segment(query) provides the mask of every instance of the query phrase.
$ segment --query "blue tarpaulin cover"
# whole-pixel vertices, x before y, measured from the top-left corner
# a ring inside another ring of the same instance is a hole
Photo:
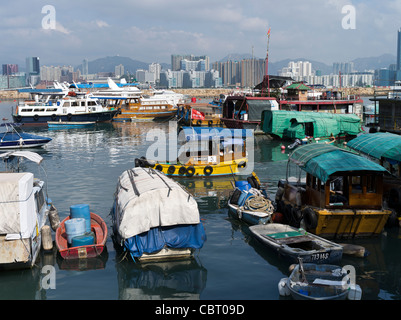
[[[203,244],[206,240],[206,235],[202,224],[185,225],[181,225],[153,228],[148,231],[132,237],[125,240],[125,246],[130,252],[133,257],[140,257],[144,253],[151,253],[159,251],[164,247],[175,248],[189,248],[198,249],[202,248]]]

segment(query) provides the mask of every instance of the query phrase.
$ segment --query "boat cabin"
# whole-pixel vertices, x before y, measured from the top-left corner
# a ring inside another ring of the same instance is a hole
[[[288,177],[281,190],[282,196],[275,199],[280,201],[278,207],[286,212],[285,214],[289,220],[303,219],[307,229],[314,233],[329,237],[347,237],[373,235],[380,233],[391,211],[383,210],[383,174],[387,171],[383,167],[367,159],[355,154],[328,144],[320,144],[316,143],[298,147],[289,157],[287,169],[288,174],[292,163],[301,169],[300,176],[302,172],[307,175],[304,183],[289,183]]]

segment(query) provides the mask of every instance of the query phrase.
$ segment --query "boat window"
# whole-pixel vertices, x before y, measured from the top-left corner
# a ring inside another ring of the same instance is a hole
[[[34,112],[42,112],[46,110],[43,108],[36,108],[35,107]]]
[[[47,108],[46,111],[50,112],[54,112],[57,111],[57,108]]]
[[[372,175],[369,175],[365,177],[366,179],[366,192],[369,193],[377,193],[376,185],[377,187],[377,181],[376,176]]]
[[[20,109],[20,112],[31,112],[34,110],[32,109]]]
[[[350,184],[352,187],[352,193],[362,193],[362,180],[360,176],[351,176],[350,179]]]
[[[71,104],[71,106],[78,106],[78,102],[77,101],[73,101]]]
[[[37,210],[40,211],[43,206],[45,202],[43,191],[42,189],[40,190],[36,193],[35,194],[35,199],[37,207]]]
[[[82,107],[83,105],[85,108],[85,101],[81,101],[80,105],[81,104]]]
[[[161,106],[161,109],[166,109],[166,106]]]
[[[96,106],[96,102],[94,101],[88,101],[88,106]]]
[[[66,107],[70,107],[70,103],[71,102],[67,101],[65,102],[64,102],[63,106]]]

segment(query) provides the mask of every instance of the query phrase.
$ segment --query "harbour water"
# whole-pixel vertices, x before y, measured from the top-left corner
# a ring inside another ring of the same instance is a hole
[[[280,279],[289,275],[287,262],[281,259],[273,252],[269,251],[252,238],[247,225],[229,218],[226,206],[227,197],[232,189],[231,184],[233,177],[179,180],[196,197],[207,237],[204,247],[196,253],[193,261],[153,263],[138,266],[117,250],[113,243],[110,212],[118,177],[125,170],[133,167],[135,158],[145,155],[148,147],[154,142],[146,139],[148,131],[157,127],[168,133],[168,123],[101,123],[90,129],[50,130],[46,127],[25,127],[25,131],[49,137],[53,139],[45,148],[33,149],[45,158],[42,165],[47,174],[48,192],[62,219],[68,216],[70,205],[84,203],[89,204],[92,211],[104,218],[109,227],[109,236],[107,240],[107,249],[100,259],[91,261],[83,260],[71,262],[63,261],[55,252],[43,254],[35,267],[29,270],[0,272],[0,299],[36,299],[59,300],[80,299],[84,300],[163,299],[239,300],[274,300],[287,299],[279,296],[277,285]],[[401,296],[401,242],[399,229],[386,230],[377,238],[351,241],[366,247],[371,254],[366,258],[344,257],[341,265],[353,265],[356,270],[356,280],[363,290],[362,300],[399,300]],[[280,142],[257,137],[255,141],[254,170],[268,189],[269,194],[274,198],[278,180],[285,177],[288,151],[282,151]],[[16,102],[4,101],[0,103],[0,118],[11,119],[11,107]],[[52,286],[48,285],[49,270],[55,270]],[[37,172],[36,167],[24,161],[25,169]]]

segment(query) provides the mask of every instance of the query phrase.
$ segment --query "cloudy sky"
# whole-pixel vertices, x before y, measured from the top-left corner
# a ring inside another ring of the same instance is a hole
[[[254,53],[255,57],[265,58],[267,46],[267,32],[270,27],[269,58],[273,62],[288,58],[293,59],[302,57],[330,64],[337,61],[349,61],[359,57],[369,57],[389,53],[396,55],[397,30],[401,27],[401,0],[355,0],[351,1],[335,0],[285,0],[281,1],[265,0],[205,0],[201,1],[187,0],[67,0],[16,0],[1,2],[0,7],[0,36],[1,42],[0,63],[16,63],[24,65],[26,56],[40,56],[41,65],[80,64],[85,57],[90,61],[101,57],[119,55],[145,62],[171,62],[171,54],[208,55],[212,62],[218,60],[231,53]],[[355,10],[355,15],[347,9],[350,4]],[[54,12],[46,10],[46,6],[54,7]],[[55,15],[55,24],[51,24]]]

